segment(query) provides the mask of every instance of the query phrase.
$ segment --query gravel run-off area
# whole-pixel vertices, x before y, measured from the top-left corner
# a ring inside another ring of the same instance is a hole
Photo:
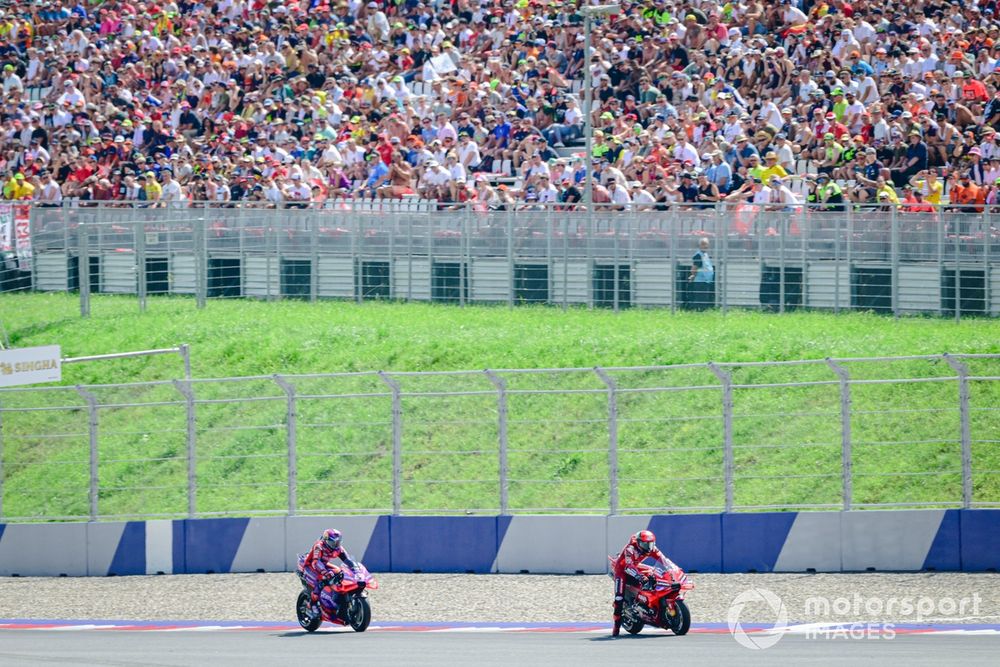
[[[696,587],[687,597],[694,622],[725,622],[732,601],[746,589],[767,589],[782,598],[790,621],[1000,623],[1000,574],[920,573],[870,573],[862,574],[692,574]],[[294,602],[299,590],[298,579],[291,573],[63,578],[7,577],[0,580],[0,618],[152,620],[221,620],[294,621]],[[381,588],[370,593],[375,621],[572,622],[607,621],[610,615],[612,583],[607,576],[420,574],[376,574]],[[745,622],[773,622],[776,614],[765,605],[746,604],[739,618]],[[823,605],[807,604],[808,598],[825,598],[830,604],[830,614],[821,613]],[[914,609],[907,614],[905,599],[909,599]]]

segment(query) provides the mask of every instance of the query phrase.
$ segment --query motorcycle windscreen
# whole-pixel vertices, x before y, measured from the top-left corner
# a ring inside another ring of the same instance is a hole
[[[640,561],[640,564],[646,566],[651,569],[654,574],[659,578],[670,578],[667,568],[664,565],[659,559],[649,556]]]

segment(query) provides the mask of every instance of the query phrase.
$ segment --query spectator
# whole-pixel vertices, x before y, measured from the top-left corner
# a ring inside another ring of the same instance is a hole
[[[703,236],[699,241],[698,250],[693,257],[690,273],[688,277],[690,301],[691,307],[696,310],[703,310],[714,306],[714,290],[715,270],[713,261],[709,253],[709,240]]]

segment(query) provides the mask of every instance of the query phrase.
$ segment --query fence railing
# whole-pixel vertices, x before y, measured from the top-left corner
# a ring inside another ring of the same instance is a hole
[[[871,310],[893,314],[924,313],[959,317],[971,314],[1000,315],[1000,220],[990,212],[903,213],[893,210],[775,211],[750,207],[660,211],[562,210],[553,206],[483,212],[470,205],[440,211],[436,204],[395,202],[346,202],[326,208],[276,210],[240,207],[124,208],[107,205],[31,209],[29,249],[0,263],[0,289],[79,290],[83,315],[89,313],[91,293],[135,294],[142,309],[155,294],[189,294],[200,307],[209,299],[236,297],[430,300],[453,303],[544,303],[558,306],[696,308]],[[716,273],[708,288],[690,281],[692,260],[701,239],[708,239]]]
[[[446,514],[567,512],[626,513],[892,507],[1000,507],[1000,355],[980,354],[617,368],[505,370],[421,373],[360,373],[181,380],[113,385],[4,389],[0,394],[0,521],[85,520],[130,517],[338,513]]]

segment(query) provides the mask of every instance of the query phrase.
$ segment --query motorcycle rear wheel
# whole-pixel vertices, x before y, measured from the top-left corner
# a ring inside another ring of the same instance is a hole
[[[351,627],[357,632],[364,632],[369,626],[371,619],[371,610],[369,602],[366,598],[359,596],[352,596],[349,603],[348,612],[348,617]]]
[[[299,593],[296,605],[297,618],[299,623],[302,628],[311,633],[316,631],[322,623],[322,616],[318,615],[312,618],[309,612],[311,604],[311,595],[308,591],[304,590]]]
[[[671,617],[667,612],[667,608],[668,602],[664,601],[663,615],[667,627],[676,635],[680,636],[685,634],[690,630],[691,617],[690,612],[684,600],[679,599],[674,601],[675,607],[675,614]]]

